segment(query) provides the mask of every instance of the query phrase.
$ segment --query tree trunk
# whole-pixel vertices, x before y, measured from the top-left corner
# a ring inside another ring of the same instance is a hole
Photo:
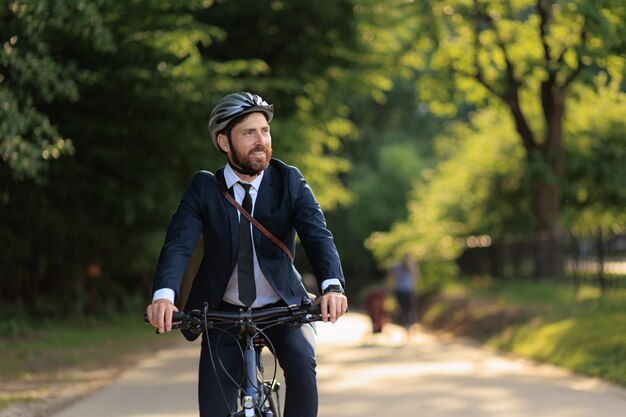
[[[545,142],[538,147],[542,164],[548,169],[539,171],[539,175],[533,175],[533,193],[532,207],[536,222],[535,227],[537,231],[542,231],[554,232],[560,230],[561,190],[561,184],[564,168],[563,133],[563,120],[565,109],[566,88],[561,88],[555,91],[554,79],[551,77],[546,81],[542,83],[541,100],[546,126]]]
[[[554,277],[562,277],[564,273],[564,249],[562,235],[560,227],[561,193],[561,183],[564,165],[563,138],[563,118],[565,110],[566,88],[556,88],[554,75],[553,75],[542,83],[541,99],[546,128],[544,139],[542,143],[537,142],[521,110],[519,103],[519,98],[515,90],[505,99],[514,118],[516,129],[522,140],[526,153],[529,166],[529,171],[531,190],[531,208],[534,219],[534,229],[537,234],[535,264],[535,275],[536,279],[549,276]]]
[[[560,206],[560,191],[558,185],[552,181],[541,178],[533,178],[531,184],[532,189],[531,200],[531,207],[535,221],[535,232],[546,232],[550,233],[554,231],[558,230],[558,221]]]
[[[560,278],[564,277],[564,242],[560,222],[561,200],[561,183],[563,175],[564,165],[563,136],[563,121],[565,106],[566,91],[564,87],[558,91],[554,91],[553,79],[549,79],[542,84],[542,104],[546,125],[546,134],[544,142],[538,148],[539,153],[534,156],[540,159],[540,163],[547,169],[540,169],[532,173],[532,208],[535,220],[535,229],[539,236],[538,243],[543,247],[539,250],[535,264],[535,277],[539,279],[546,277]]]

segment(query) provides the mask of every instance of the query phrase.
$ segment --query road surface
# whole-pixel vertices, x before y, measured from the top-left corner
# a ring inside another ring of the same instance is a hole
[[[391,326],[375,337],[369,333],[369,322],[365,316],[355,313],[350,313],[335,324],[318,324],[318,372],[320,395],[319,417],[357,417],[369,416],[384,417],[413,416],[438,417],[624,417],[626,413],[626,390],[592,379],[575,376],[554,367],[533,364],[527,361],[503,356],[457,340],[445,340],[425,332],[415,332],[409,339],[399,327]],[[53,417],[197,417],[196,390],[198,344],[182,342],[174,347],[157,352],[124,373],[117,381],[59,413]]]

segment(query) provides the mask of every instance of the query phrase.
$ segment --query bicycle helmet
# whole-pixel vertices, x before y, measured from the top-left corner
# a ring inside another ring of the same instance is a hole
[[[269,104],[258,95],[247,92],[238,92],[223,97],[217,104],[210,115],[208,127],[211,139],[216,148],[220,150],[217,140],[217,136],[228,124],[234,118],[241,115],[253,112],[260,112],[264,113],[269,123],[273,117],[273,105]]]

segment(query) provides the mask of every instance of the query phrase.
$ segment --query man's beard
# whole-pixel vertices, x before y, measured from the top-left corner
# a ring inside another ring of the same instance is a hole
[[[267,167],[272,156],[272,150],[271,146],[265,146],[259,145],[248,151],[247,154],[240,153],[237,149],[234,149],[233,161],[229,161],[232,167],[237,171],[245,175],[253,176],[258,174]],[[253,155],[252,154],[260,151],[265,152],[265,157],[261,158]]]

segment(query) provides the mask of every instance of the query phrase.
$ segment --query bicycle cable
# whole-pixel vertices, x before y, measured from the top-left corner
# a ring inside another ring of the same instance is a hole
[[[271,390],[275,383],[276,383],[276,379],[278,367],[278,360],[276,355],[276,351],[272,342],[270,338],[265,334],[265,330],[274,326],[270,325],[262,329],[256,329],[258,330],[257,334],[261,334],[266,342],[267,346],[271,353],[274,359],[274,367],[271,382],[270,388],[263,399],[262,404],[271,396]],[[278,415],[281,416],[280,409],[280,404],[275,404],[279,409]],[[277,391],[277,401],[279,400]]]
[[[226,404],[230,415],[234,413],[231,407],[224,389],[219,377],[217,377],[217,369],[213,355],[212,349],[209,338],[209,332],[208,321],[206,317],[206,309],[204,315],[204,326],[206,341],[212,368],[215,375],[218,386]],[[222,369],[227,376],[236,384],[237,384],[230,374],[225,368],[217,352],[217,346],[219,346],[219,342],[224,333],[225,333],[234,338],[236,337],[225,330],[218,327],[212,327],[212,329],[220,330],[221,334],[217,337],[216,344],[216,352],[220,364]],[[243,357],[243,350],[242,352],[242,359]]]
[[[237,386],[240,391],[247,395],[250,395],[246,391],[244,384],[247,373],[244,371],[240,381],[238,382],[226,368],[219,354],[219,346],[221,346],[221,340],[224,335],[233,339],[239,350],[241,360],[245,368],[245,359],[244,350],[241,345],[237,336],[224,329],[217,327],[213,327],[211,328],[220,331],[220,333],[215,341],[215,349],[217,362],[224,374],[233,384]],[[208,328],[205,323],[205,332],[207,339],[207,343],[212,366],[221,393],[228,407],[229,413],[233,413],[229,403],[223,386],[221,380],[217,376],[217,368],[210,343],[208,337]],[[254,405],[260,416],[261,412],[260,406],[267,400],[267,394],[260,403]],[[263,334],[264,333],[257,328],[257,332],[251,336],[250,342],[259,334]],[[277,361],[274,356],[275,366],[273,379],[275,382],[276,372],[276,365]],[[248,381],[253,383],[255,381]]]

